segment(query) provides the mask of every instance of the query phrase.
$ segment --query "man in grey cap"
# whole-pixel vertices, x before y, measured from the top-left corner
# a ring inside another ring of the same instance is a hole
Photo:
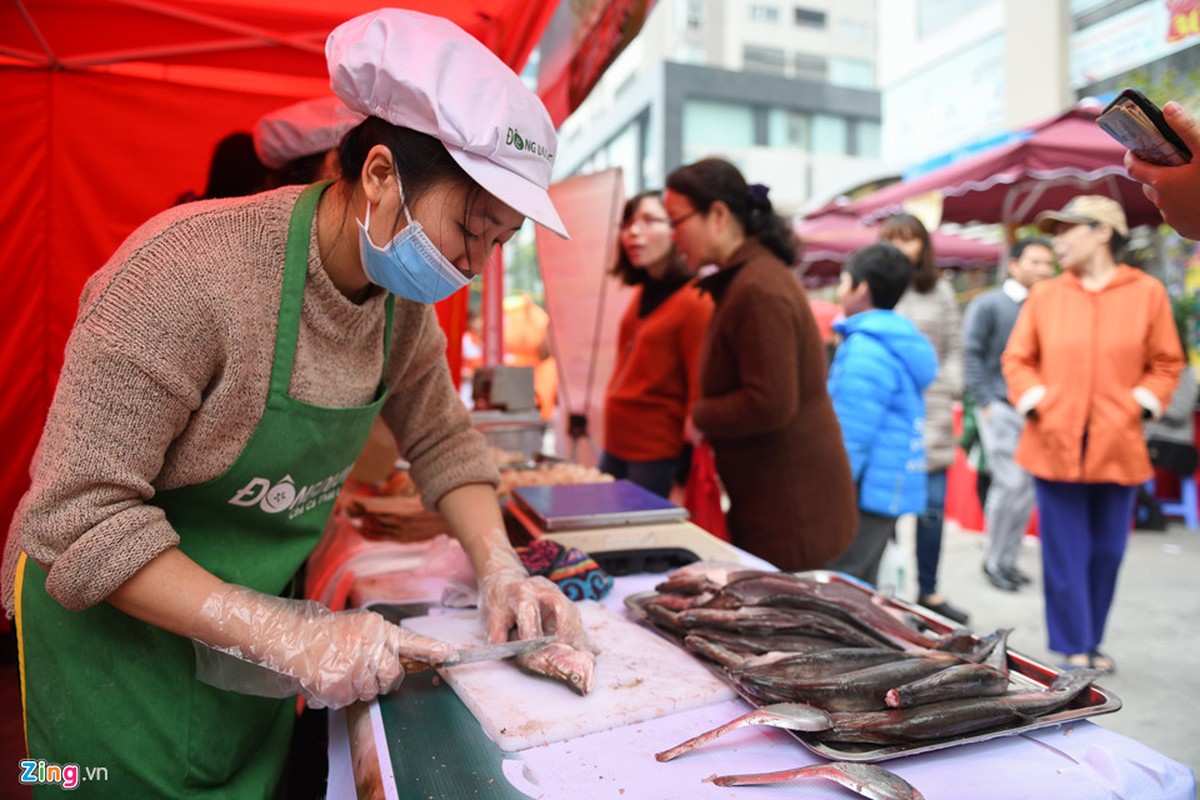
[[[1031,476],[1015,462],[1014,456],[1024,423],[1022,416],[1009,404],[1000,359],[1023,303],[1034,283],[1053,275],[1054,258],[1050,243],[1041,239],[1031,238],[1018,241],[1012,249],[1008,263],[1008,277],[1001,286],[978,296],[968,306],[964,320],[964,364],[966,389],[974,400],[977,425],[991,475],[991,482],[984,508],[989,543],[983,570],[991,585],[1006,591],[1014,591],[1031,580],[1016,567],[1023,534],[1034,506],[1034,490]]]

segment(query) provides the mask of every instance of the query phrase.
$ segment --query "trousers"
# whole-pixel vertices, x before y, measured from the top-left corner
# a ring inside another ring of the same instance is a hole
[[[1067,654],[1088,653],[1100,645],[1114,597],[1118,573],[1127,545],[1136,487],[1105,483],[1058,482],[1035,478],[1035,488],[1039,512],[1039,529],[1042,547],[1043,582],[1049,650]]]
[[[827,565],[827,569],[845,573],[877,586],[879,566],[888,541],[893,535],[897,518],[882,516],[859,508],[858,526],[855,536],[848,549]]]
[[[1010,405],[1002,401],[993,401],[984,409],[976,409],[977,428],[983,444],[990,480],[984,511],[988,540],[985,564],[993,572],[1015,567],[1024,533],[1028,525],[1035,501],[1035,494],[1032,477],[1013,458],[1024,424],[1024,418]]]

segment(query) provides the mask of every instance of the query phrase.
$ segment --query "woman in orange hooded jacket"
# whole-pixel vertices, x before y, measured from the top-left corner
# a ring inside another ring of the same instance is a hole
[[[1064,668],[1090,667],[1111,671],[1114,661],[1099,650],[1126,545],[1136,487],[1154,475],[1143,436],[1142,420],[1162,416],[1184,364],[1165,286],[1147,274],[1115,260],[1129,233],[1124,213],[1116,202],[1103,196],[1077,196],[1058,212],[1045,212],[1038,217],[1039,228],[1054,235],[1054,248],[1064,274],[1035,285],[1019,316],[1001,360],[1011,403],[1028,418],[1015,459],[1034,476],[1038,503],[1049,648],[1066,655]]]

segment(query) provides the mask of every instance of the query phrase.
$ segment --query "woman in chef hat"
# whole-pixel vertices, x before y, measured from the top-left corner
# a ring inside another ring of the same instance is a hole
[[[295,701],[242,694],[210,686],[247,687],[239,677],[220,674],[231,663],[250,662],[319,706],[338,707],[396,689],[403,675],[400,656],[438,662],[453,653],[448,644],[406,632],[369,610],[334,612],[294,597],[292,578],[323,532],[329,510],[376,416],[382,416],[402,448],[426,504],[441,513],[473,563],[490,640],[533,637],[548,629],[576,649],[588,648],[576,608],[547,580],[529,577],[505,537],[494,488],[499,476],[454,389],[444,355],[445,340],[430,305],[465,286],[527,217],[566,236],[547,192],[557,138],[547,112],[516,75],[472,37],[444,19],[387,8],[358,17],[332,31],[326,49],[334,91],[351,108],[368,117],[342,141],[338,182],[283,188],[246,198],[198,202],[166,211],[138,229],[87,285],[32,472],[32,483],[16,514],[4,563],[5,607],[18,618],[29,756],[51,763],[106,767],[108,782],[91,787],[119,797],[268,797],[279,783],[294,717]]]
[[[272,170],[271,187],[295,184],[307,184],[320,180],[335,180],[341,177],[339,162],[339,146],[346,133],[364,121],[366,115],[350,109],[336,94],[295,103],[262,115],[252,129],[254,148],[260,160]],[[399,455],[393,435],[381,417],[377,417],[346,484],[347,493],[364,486],[377,486],[392,476]]]

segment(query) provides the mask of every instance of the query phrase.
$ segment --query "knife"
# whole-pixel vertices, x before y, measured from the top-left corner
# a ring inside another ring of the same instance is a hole
[[[406,672],[411,673],[456,666],[480,661],[504,659],[536,650],[556,640],[554,636],[543,636],[531,639],[511,641],[499,644],[479,646],[458,650],[449,658],[439,663],[431,663],[409,659],[402,656],[400,660]]]
[[[218,688],[250,695],[275,698],[292,697],[302,693],[299,682],[293,677],[226,652],[193,641],[196,657],[196,677],[201,681]],[[406,674],[486,660],[503,659],[535,650],[554,641],[553,635],[538,638],[513,641],[495,645],[487,645],[456,650],[451,657],[440,663],[432,663],[399,657]]]

